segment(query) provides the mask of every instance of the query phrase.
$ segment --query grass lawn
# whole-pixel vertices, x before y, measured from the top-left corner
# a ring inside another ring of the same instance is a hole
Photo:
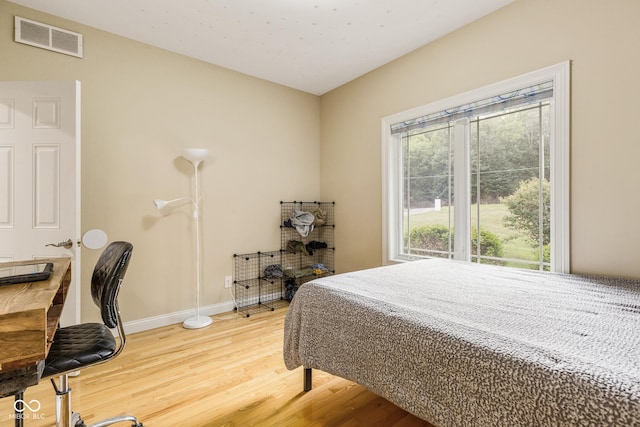
[[[505,258],[509,258],[535,261],[535,256],[534,251],[527,243],[523,233],[508,228],[503,225],[502,218],[508,214],[508,209],[503,204],[481,204],[479,213],[480,217],[480,229],[488,231],[499,237],[503,245],[504,254]],[[410,224],[411,228],[427,225],[440,224],[447,225],[449,222],[449,213],[451,216],[451,222],[453,222],[453,208],[443,207],[441,211],[431,211],[411,215],[410,220]],[[472,205],[472,214],[471,216],[472,224],[476,224],[478,212],[476,204]]]

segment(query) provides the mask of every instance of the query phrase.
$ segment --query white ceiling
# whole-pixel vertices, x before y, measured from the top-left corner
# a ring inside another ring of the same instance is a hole
[[[513,2],[515,0],[180,0],[9,0],[15,3],[204,61],[310,93],[319,95],[331,90],[477,19]]]

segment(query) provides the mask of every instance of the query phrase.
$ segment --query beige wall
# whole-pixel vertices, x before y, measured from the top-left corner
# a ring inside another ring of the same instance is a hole
[[[521,0],[321,97],[321,197],[336,199],[336,257],[339,270],[345,271],[381,265],[381,152],[380,121],[382,117],[567,60],[572,62],[571,213],[571,259],[573,272],[620,275],[640,278],[640,166],[640,138],[637,126],[640,115],[640,54],[640,3],[636,0]]]
[[[182,148],[194,146],[210,148],[212,159],[202,165],[202,185],[206,195],[203,208],[204,289],[201,302],[203,306],[229,301],[231,296],[224,286],[224,276],[233,273],[232,253],[279,249],[280,200],[316,200],[319,196],[319,97],[250,77],[47,15],[0,0],[0,80],[80,80],[82,85],[82,229],[103,228],[112,240],[130,240],[134,245],[134,253],[121,298],[123,317],[129,321],[186,310],[195,306],[192,220],[187,206],[180,214],[165,216],[157,214],[152,203],[153,198],[171,198],[189,194],[192,188],[193,168],[179,157]],[[84,59],[69,57],[13,42],[13,18],[14,14],[84,34]],[[98,252],[82,249],[83,281],[82,318],[88,320],[97,317],[87,286]]]
[[[132,240],[136,248],[122,300],[122,312],[128,321],[190,309],[193,305],[192,245],[189,215],[159,216],[152,207],[152,198],[180,196],[191,189],[191,169],[178,156],[185,146],[209,147],[213,157],[201,170],[207,198],[204,205],[205,288],[202,305],[216,304],[230,299],[222,284],[224,275],[232,273],[232,253],[278,248],[279,200],[322,199],[336,201],[336,266],[339,272],[381,265],[381,152],[380,123],[381,117],[567,60],[572,61],[571,232],[573,271],[640,277],[639,169],[640,139],[634,125],[640,115],[640,57],[636,51],[640,43],[640,3],[636,0],[520,0],[509,6],[319,98],[69,22],[0,0],[0,80],[80,80],[82,84],[82,229],[103,228],[111,238]],[[13,18],[15,14],[85,34],[85,59],[78,59],[13,43]],[[83,280],[86,284],[98,253],[83,249]],[[83,299],[83,321],[95,317],[87,291]]]

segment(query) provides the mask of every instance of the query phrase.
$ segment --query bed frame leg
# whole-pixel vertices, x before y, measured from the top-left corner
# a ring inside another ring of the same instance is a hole
[[[306,392],[311,390],[312,388],[312,368],[304,368],[304,373],[303,390]]]

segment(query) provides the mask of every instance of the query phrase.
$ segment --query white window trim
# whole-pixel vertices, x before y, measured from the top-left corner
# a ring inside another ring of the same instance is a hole
[[[445,109],[464,104],[551,80],[554,82],[551,131],[551,209],[552,213],[551,230],[551,271],[565,273],[570,273],[570,161],[569,157],[570,135],[570,61],[561,63],[474,90],[382,118],[381,124],[382,140],[382,235],[383,239],[382,252],[382,261],[384,265],[393,263],[409,261],[418,257],[401,256],[402,240],[401,218],[402,212],[402,176],[399,170],[402,146],[397,135],[392,135],[390,129],[393,124],[434,113]]]
[[[454,212],[454,224],[471,224],[471,186],[466,183],[470,183],[471,171],[470,142],[469,125],[469,119],[462,119],[453,123],[453,165],[454,171],[458,171],[465,179],[454,179],[453,194],[457,195],[456,200],[457,203]],[[454,233],[454,259],[467,261],[471,261],[471,243],[469,237],[470,229],[467,233],[463,232]]]

